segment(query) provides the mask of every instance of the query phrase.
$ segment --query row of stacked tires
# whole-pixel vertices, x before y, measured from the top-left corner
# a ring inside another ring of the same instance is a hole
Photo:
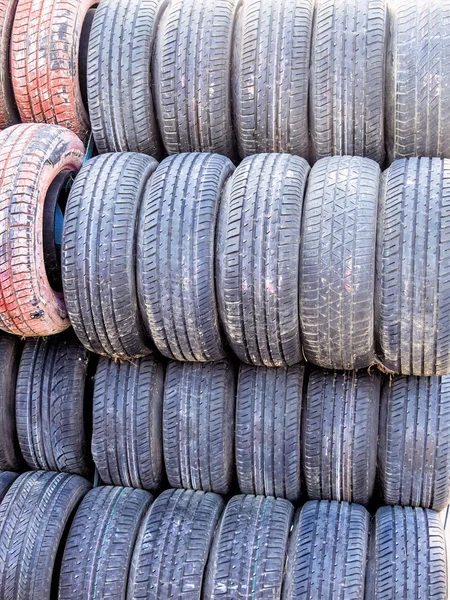
[[[450,40],[448,34],[450,10],[449,0],[345,0],[100,0],[2,0],[0,7],[0,126],[5,127],[21,121],[60,124],[85,139],[91,126],[99,152],[134,151],[160,158],[164,154],[202,151],[243,158],[256,153],[287,152],[314,160],[332,155],[367,156],[382,164],[385,156],[385,133],[389,162],[400,157],[423,156],[450,157],[450,125],[447,115],[450,109]]]

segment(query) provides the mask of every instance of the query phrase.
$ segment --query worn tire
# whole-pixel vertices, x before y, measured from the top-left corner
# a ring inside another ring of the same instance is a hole
[[[18,475],[17,473],[6,471],[2,471],[0,474],[0,504],[3,499],[14,481],[17,479]]]
[[[158,497],[149,510],[141,527],[135,547],[129,578],[127,600],[171,600],[175,598],[186,600],[201,600],[203,575],[216,526],[224,506],[224,500],[218,495],[206,492],[189,490],[167,490]]]
[[[156,112],[163,142],[168,154],[187,152],[213,152],[233,158],[234,150],[231,108],[230,69],[232,46],[232,37],[236,4],[235,0],[172,0],[162,17],[157,33],[153,68]]]
[[[382,176],[378,221],[377,256],[377,273],[375,293],[375,319],[378,356],[385,369],[405,375],[450,375],[450,288],[448,281],[450,270],[450,159],[413,158],[396,161]]]
[[[222,156],[204,153],[186,153],[164,159],[147,186],[141,208],[137,252],[137,277],[140,307],[147,329],[159,351],[164,355],[175,360],[198,361],[210,361],[221,360],[225,355],[218,319],[215,286],[214,257],[214,242],[218,209],[223,186],[234,168],[230,160]]]
[[[410,505],[442,511],[450,502],[450,377],[421,377],[397,376],[384,383],[381,401],[380,434],[378,453],[379,475],[384,502],[391,505]]]
[[[13,23],[18,0],[1,0],[0,3],[0,130],[4,129],[20,122],[20,119],[13,92],[10,65],[10,46]]]
[[[15,401],[17,375],[22,347],[21,341],[16,337],[10,336],[6,334],[0,334],[0,449],[0,471],[21,471],[24,464],[20,449],[16,428]]]
[[[203,599],[216,600],[223,598],[227,600],[250,600],[254,598],[261,600],[270,600],[280,597],[284,571],[286,548],[294,510],[292,504],[288,500],[278,498],[248,495],[239,495],[231,498],[226,507],[216,532],[208,563],[204,584]]]
[[[127,580],[135,542],[145,514],[153,499],[152,495],[146,491],[122,487],[107,486],[94,488],[86,495],[76,513],[66,541],[60,572],[58,600],[86,600],[94,598],[105,600],[126,600]]]
[[[367,569],[366,598],[377,600],[390,600],[394,598],[421,600],[447,600],[447,566],[444,531],[438,513],[420,508],[394,506],[390,507],[385,506],[377,511],[372,528],[370,554]]]
[[[390,32],[386,65],[387,72],[386,109],[386,132],[388,156],[390,162],[398,158],[421,156],[450,158],[450,123],[446,116],[450,113],[450,0],[415,1],[397,0],[390,10]]]
[[[368,505],[374,491],[377,461],[378,423],[380,399],[380,378],[378,373],[315,370],[310,373],[306,396],[306,404],[303,416],[302,443],[303,469],[308,497],[313,500],[331,500],[351,502],[363,505]]]
[[[148,156],[132,153],[115,153],[93,158],[84,165],[74,183],[68,200],[64,224],[62,250],[62,270],[64,293],[70,319],[76,334],[87,350],[120,359],[137,358],[151,353],[151,342],[145,333],[138,307],[135,268],[135,253],[139,210],[146,183],[157,166],[157,162]]]
[[[370,516],[368,512],[361,506],[344,502],[310,501],[297,511],[290,539],[286,562],[287,568],[283,588],[282,600],[308,600],[313,597],[317,600],[364,600],[364,588]]]
[[[242,493],[264,495],[285,498],[291,501],[299,501],[301,492],[300,453],[301,445],[301,418],[305,370],[304,366],[298,365],[286,368],[251,367],[241,364],[239,373],[236,404],[236,463],[239,486]]]
[[[24,458],[30,469],[67,472],[88,477],[92,472],[92,460],[89,447],[90,442],[89,435],[91,415],[91,400],[85,392],[87,383],[89,354],[71,332],[47,339],[39,338],[27,341],[24,346],[18,372],[16,392],[16,421],[19,443]]]
[[[310,0],[244,0],[238,10],[235,26],[232,74],[234,117],[238,150],[241,158],[259,153],[272,152],[283,152],[309,158],[308,100],[310,50],[314,1]]]
[[[258,366],[287,366],[298,363],[302,360],[298,312],[299,284],[298,280],[300,231],[303,200],[309,167],[303,158],[280,154],[260,154],[246,158],[235,171],[225,189],[219,211],[216,252],[217,287],[220,315],[230,346],[241,361]]]
[[[164,372],[164,365],[153,357],[148,357],[120,363],[102,356],[98,363],[94,383],[92,453],[100,478],[105,484],[120,485],[157,491],[161,484],[163,475],[162,434],[162,415]]]
[[[153,74],[151,70],[151,62],[154,40],[162,11],[166,8],[167,0],[102,0],[95,13],[89,41],[88,67],[87,71],[89,110],[93,135],[99,153],[132,151],[144,153],[160,159],[162,153],[162,146],[157,126],[153,104]]]
[[[230,493],[234,477],[234,437],[236,373],[233,364],[227,361],[214,363],[183,363],[172,361],[168,363],[164,391],[163,432],[165,465],[170,486],[177,488],[192,489],[214,492],[226,495]]]
[[[368,367],[374,362],[374,308],[375,254],[378,193],[380,170],[375,162],[366,158],[354,157],[333,157],[320,160],[313,168],[309,178],[302,220],[302,231],[300,241],[300,322],[304,353],[307,360],[323,368],[352,370]]]
[[[88,481],[76,475],[39,471],[25,473],[18,477],[9,489],[0,505],[0,597],[4,600],[28,600],[32,599],[51,600],[59,574],[58,569],[54,570],[64,539],[70,519],[81,500],[91,487]]]
[[[45,270],[43,243],[43,230],[45,198],[52,181],[63,171],[72,171],[74,176],[81,166],[84,153],[84,145],[74,134],[56,125],[16,125],[0,133],[0,278],[2,282],[0,289],[0,329],[21,336],[45,336],[61,332],[70,325],[64,302],[63,294],[52,289]]]
[[[385,87],[385,59],[387,39],[387,0],[317,0],[312,36],[310,98],[310,128],[313,159],[317,160],[326,156],[343,155],[365,156],[382,164],[384,159],[384,109]]]

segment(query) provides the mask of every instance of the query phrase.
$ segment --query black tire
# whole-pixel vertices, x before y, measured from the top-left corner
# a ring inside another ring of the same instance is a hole
[[[70,519],[81,500],[91,487],[88,481],[76,475],[39,471],[25,473],[18,477],[8,491],[0,505],[0,592],[1,600],[50,600],[55,591],[59,574],[57,563]]]
[[[141,209],[137,254],[137,276],[140,306],[148,330],[157,348],[163,355],[177,360],[198,361],[210,361],[221,360],[225,354],[220,332],[215,291],[214,246],[217,215],[223,186],[235,167],[226,157],[204,153],[187,153],[167,158],[161,163],[147,187]]]
[[[231,109],[230,70],[233,28],[236,5],[235,0],[172,0],[162,16],[156,39],[153,68],[156,112],[163,142],[168,154],[187,152],[213,152],[233,158],[234,150]]]
[[[302,443],[303,469],[308,497],[313,500],[331,500],[353,502],[367,506],[373,494],[376,475],[379,407],[380,403],[380,378],[377,372],[349,372],[314,370],[309,377],[306,398],[306,404],[303,416]]]
[[[62,559],[58,600],[87,600],[95,598],[106,600],[126,600],[127,582],[135,542],[142,522],[148,508],[153,500],[152,495],[144,490],[137,490],[125,487],[106,486],[93,489],[86,495],[76,513],[69,532]]]
[[[216,532],[208,563],[204,584],[203,600],[250,600],[256,598],[260,600],[272,600],[280,597],[284,571],[286,548],[294,510],[292,504],[287,500],[270,497],[247,495],[240,495],[232,497],[226,507]]]
[[[447,600],[447,566],[444,530],[438,513],[428,509],[394,506],[396,507],[382,507],[377,512],[372,526],[370,556],[367,568],[366,599],[375,600],[387,600],[401,598],[419,600]]]
[[[333,157],[320,160],[313,168],[309,178],[302,220],[302,232],[300,242],[300,319],[303,347],[306,359],[314,364],[324,368],[353,370],[368,367],[375,361],[374,350],[374,308],[375,254],[378,194],[380,170],[375,162],[366,158],[354,157]]]
[[[310,501],[297,511],[290,539],[286,562],[286,574],[283,586],[282,600],[335,600],[339,599],[352,600],[364,600],[364,589],[370,517],[369,513],[361,506],[344,502]]]
[[[378,356],[384,368],[392,372],[404,375],[450,375],[450,287],[448,283],[450,266],[447,256],[450,252],[450,161],[446,159],[413,158],[396,161],[382,176],[378,222],[375,317]]]
[[[12,484],[17,478],[19,474],[12,472],[4,471],[0,473],[0,502],[2,501]]]
[[[85,394],[88,376],[89,354],[71,332],[47,338],[35,338],[25,342],[19,367],[16,392],[16,421],[19,443],[24,458],[30,469],[67,472],[88,477],[92,472],[92,459],[90,453],[90,426],[92,406],[89,394]]]
[[[298,365],[286,368],[251,367],[241,363],[238,381],[236,408],[236,463],[239,486],[242,493],[264,495],[285,498],[291,501],[298,501],[301,493],[300,457],[301,439],[301,415],[305,374],[305,367]]]
[[[424,156],[450,158],[450,123],[447,116],[450,112],[450,39],[448,32],[450,25],[450,0],[430,0],[425,2],[398,0],[390,8],[390,31],[386,67],[386,132],[388,156],[390,162],[398,158],[406,158],[414,156]]]
[[[153,45],[161,14],[167,4],[167,0],[102,0],[96,10],[89,40],[88,67],[87,71],[89,111],[92,129],[97,149],[100,154],[110,152],[139,152],[160,158],[162,154],[162,147],[153,105],[153,75],[151,68]]]
[[[4,129],[17,123],[20,123],[20,116],[16,104],[13,91],[11,75],[10,58],[10,46],[11,36],[15,13],[18,0],[1,0],[0,3],[0,129]]]
[[[384,108],[385,86],[385,59],[387,39],[387,0],[317,0],[312,37],[310,99],[310,128],[313,159],[317,160],[325,156],[344,155],[365,156],[382,164],[384,159]]]
[[[384,503],[391,505],[410,505],[442,511],[450,502],[450,377],[421,377],[397,376],[384,383],[381,400],[380,437],[378,451],[379,476],[383,495]]]
[[[136,289],[135,258],[138,213],[145,185],[158,164],[153,158],[140,154],[128,153],[103,155],[89,160],[81,169],[71,190],[65,215],[62,248],[62,270],[65,301],[71,322],[78,337],[88,350],[120,359],[137,358],[150,353],[150,341],[144,331],[139,312]]]
[[[225,504],[220,496],[212,493],[188,490],[166,490],[155,500],[143,523],[135,547],[129,579],[127,600],[172,600],[179,597],[185,600],[200,600],[201,596],[203,576],[214,532]]]
[[[182,363],[173,361],[168,363],[164,392],[163,424],[164,458],[168,480],[171,487],[200,490],[219,493],[225,495],[229,493],[234,479],[234,433],[236,374],[233,364],[227,361],[212,363]]]
[[[216,252],[219,309],[221,318],[230,346],[241,361],[258,366],[288,366],[300,362],[302,357],[300,339],[298,311],[298,293],[299,247],[303,200],[309,167],[306,161],[300,157],[278,154],[261,154],[246,158],[237,168],[225,189],[219,212]]]
[[[0,471],[11,471],[16,470],[21,471],[24,463],[21,453],[17,434],[15,408],[15,399],[17,376],[22,346],[22,344],[19,338],[5,333],[0,333],[0,447]]]
[[[148,357],[120,363],[104,357],[99,360],[94,382],[92,453],[100,478],[105,484],[126,486],[151,490],[156,490],[160,487],[163,476],[162,433],[162,411],[163,401],[164,365],[153,357]]]
[[[232,74],[234,117],[238,150],[241,158],[257,153],[272,152],[290,153],[309,159],[308,95],[311,36],[314,0],[245,0],[238,9],[235,26]]]

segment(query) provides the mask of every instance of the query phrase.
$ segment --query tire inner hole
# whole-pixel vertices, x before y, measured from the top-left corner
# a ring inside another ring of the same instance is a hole
[[[95,12],[98,5],[94,5],[86,14],[83,24],[80,39],[78,64],[79,70],[79,76],[80,88],[83,104],[86,111],[88,112],[87,74],[88,52],[89,38]]]

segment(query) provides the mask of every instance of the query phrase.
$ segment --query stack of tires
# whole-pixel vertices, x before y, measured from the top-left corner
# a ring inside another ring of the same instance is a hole
[[[443,517],[450,497],[450,0],[0,0],[0,330],[0,599],[5,600],[171,600],[446,599],[449,582]]]

